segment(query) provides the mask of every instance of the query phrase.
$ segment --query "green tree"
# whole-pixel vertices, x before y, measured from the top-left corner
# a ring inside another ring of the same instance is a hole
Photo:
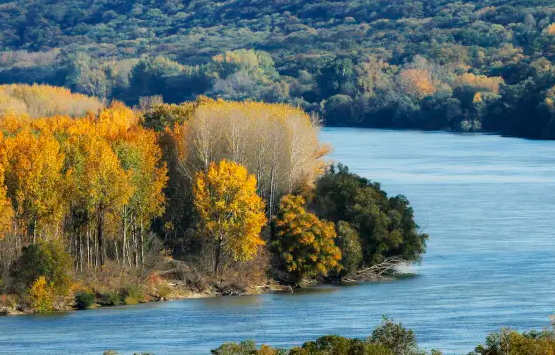
[[[54,292],[59,295],[65,295],[69,289],[71,281],[72,260],[68,253],[66,252],[62,243],[55,241],[51,241],[32,245],[23,248],[21,257],[15,262],[12,272],[14,278],[19,285],[19,292],[27,288],[31,288],[40,277],[44,277],[47,284],[52,287]]]
[[[383,191],[378,183],[372,183],[368,180],[350,172],[347,167],[339,165],[330,167],[326,173],[318,179],[315,191],[315,198],[312,203],[312,207],[320,217],[336,222],[343,221],[348,222],[360,235],[362,246],[364,263],[369,266],[379,263],[390,257],[398,257],[410,262],[420,260],[420,256],[424,253],[428,235],[420,232],[418,226],[414,220],[413,211],[407,199],[402,195],[387,199],[387,194]]]

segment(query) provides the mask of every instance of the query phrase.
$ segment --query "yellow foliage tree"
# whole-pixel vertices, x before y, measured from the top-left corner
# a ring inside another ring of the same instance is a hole
[[[73,117],[82,117],[88,112],[96,112],[103,107],[102,103],[96,98],[80,94],[75,94],[65,88],[46,85],[39,85],[12,84],[8,85],[0,85],[0,116],[11,111],[18,114],[26,114],[32,117],[46,117],[58,115],[65,115]]]
[[[84,193],[87,198],[86,203],[89,212],[95,217],[97,229],[96,231],[100,250],[100,263],[104,265],[105,257],[105,249],[104,230],[107,218],[116,219],[123,206],[127,204],[134,190],[131,181],[131,172],[127,172],[121,167],[120,162],[117,156],[108,144],[102,140],[93,138],[86,147],[86,151],[87,157],[84,168]]]
[[[33,284],[29,290],[29,294],[30,304],[33,310],[38,313],[49,312],[53,310],[54,296],[54,291],[52,285],[49,285],[45,277],[41,275]]]
[[[300,279],[305,276],[327,275],[330,270],[340,269],[341,251],[335,244],[336,233],[334,224],[320,219],[312,213],[308,213],[304,208],[305,200],[302,196],[286,195],[281,200],[278,214],[273,221],[275,241],[273,245],[277,253],[282,259],[288,272],[296,278]]]
[[[14,215],[14,213],[11,202],[7,196],[7,189],[4,182],[4,175],[7,164],[7,158],[3,135],[0,132],[0,241],[5,237],[5,233],[11,228],[12,219]]]
[[[406,93],[415,97],[420,98],[427,96],[433,95],[437,90],[433,82],[431,74],[428,70],[418,69],[406,69],[401,71],[400,76],[400,81],[403,88]]]
[[[61,170],[64,162],[64,156],[60,151],[59,143],[50,132],[33,133],[29,128],[21,130],[17,135],[6,139],[6,150],[8,164],[6,168],[6,182],[8,195],[14,204],[19,219],[22,223],[21,228],[27,232],[32,237],[34,242],[37,236],[49,225],[56,226],[61,220],[66,207],[63,198],[63,187]]]
[[[500,85],[504,83],[503,78],[499,77],[488,77],[484,75],[475,75],[471,73],[466,73],[459,76],[455,79],[455,87],[464,86],[469,86],[477,89],[481,91],[492,92],[497,94],[499,91]]]
[[[256,254],[259,246],[264,245],[264,241],[260,237],[261,230],[267,221],[264,212],[264,203],[256,192],[256,178],[247,172],[246,168],[236,163],[223,160],[219,163],[211,163],[207,171],[197,173],[194,188],[194,203],[200,219],[204,234],[215,242],[214,274],[220,274],[222,261],[231,256],[234,260],[243,261],[252,259]]]
[[[315,179],[322,171],[321,159],[328,151],[328,147],[322,145],[318,138],[319,126],[317,121],[300,109],[284,104],[267,104],[260,102],[230,102],[206,99],[198,102],[191,119],[186,121],[182,128],[183,135],[179,137],[184,143],[183,165],[188,176],[193,176],[196,171],[207,169],[211,162],[226,159],[236,162],[246,167],[256,177],[258,193],[267,201],[268,214],[270,218],[280,196],[310,187]]]

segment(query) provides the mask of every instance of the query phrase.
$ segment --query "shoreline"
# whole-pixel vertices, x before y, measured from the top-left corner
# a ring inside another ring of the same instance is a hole
[[[249,286],[242,290],[238,289],[226,294],[213,290],[209,290],[201,292],[188,289],[179,289],[179,286],[171,282],[167,282],[175,290],[171,295],[166,298],[157,298],[153,296],[147,297],[147,301],[137,303],[142,304],[166,302],[178,301],[190,299],[205,299],[221,297],[233,297],[250,296],[275,293],[280,294],[290,294],[295,293],[295,290],[304,290],[326,285],[339,287],[342,286],[350,286],[363,283],[375,283],[392,282],[417,275],[410,273],[396,273],[396,274],[385,276],[377,276],[362,278],[346,279],[339,282],[325,281],[318,281],[303,283],[294,287],[290,285],[280,285],[276,284],[259,286],[260,285]],[[103,305],[96,303],[95,306],[83,309],[79,309],[73,304],[68,304],[64,308],[60,308],[48,313],[41,313],[5,307],[0,309],[0,317],[12,317],[37,314],[52,314],[111,308],[133,306],[133,304],[124,304],[112,306]]]

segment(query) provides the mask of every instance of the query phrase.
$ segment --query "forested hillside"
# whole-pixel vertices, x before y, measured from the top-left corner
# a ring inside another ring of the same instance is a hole
[[[555,42],[555,9],[551,0],[471,0],[467,1],[439,0],[422,1],[400,0],[309,1],[295,0],[267,1],[254,0],[116,1],[78,0],[56,1],[17,0],[0,2],[0,83],[34,82],[65,86],[75,91],[104,98],[117,98],[131,105],[138,104],[141,97],[162,95],[165,102],[180,102],[193,99],[200,94],[234,100],[250,99],[290,103],[321,115],[327,125],[336,125],[478,131],[483,130],[533,138],[555,139],[555,70],[553,66]]]

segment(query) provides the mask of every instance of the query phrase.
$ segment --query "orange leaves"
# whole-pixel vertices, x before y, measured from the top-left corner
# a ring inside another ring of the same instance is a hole
[[[107,108],[100,112],[96,120],[96,125],[98,132],[98,134],[106,137],[111,140],[114,140],[123,135],[132,127],[136,126],[138,123],[138,118],[133,111],[121,103],[116,101]]]
[[[321,220],[315,215],[306,211],[304,207],[305,200],[301,196],[287,195],[281,199],[279,213],[274,219],[275,238],[274,247],[285,263],[287,271],[300,278],[306,276],[325,275],[332,270],[340,268],[341,252],[334,242],[336,235],[334,223]]]
[[[437,90],[434,85],[431,74],[428,70],[416,69],[406,69],[400,72],[400,81],[406,93],[415,97],[420,98],[427,96],[433,95]]]
[[[555,23],[551,23],[553,24],[548,25],[545,30],[545,33],[550,36],[555,36]]]
[[[246,168],[236,163],[223,160],[219,163],[211,163],[207,171],[197,173],[194,188],[194,203],[207,237],[215,239],[217,248],[215,268],[217,274],[221,258],[229,255],[235,260],[240,260],[244,261],[252,259],[256,254],[258,247],[265,243],[260,237],[260,233],[267,220],[264,214],[264,203],[256,192],[256,178],[247,172]]]

